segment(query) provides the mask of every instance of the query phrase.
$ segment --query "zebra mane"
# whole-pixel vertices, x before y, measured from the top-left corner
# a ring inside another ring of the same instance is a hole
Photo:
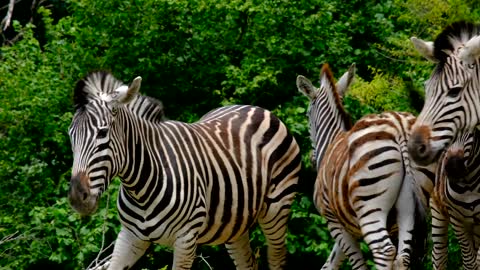
[[[447,26],[437,37],[434,42],[434,57],[440,61],[440,63],[444,63],[450,54],[454,52],[461,47],[465,45],[465,43],[473,37],[480,35],[480,25],[464,21],[458,21]]]
[[[102,95],[109,94],[113,93],[113,91],[124,84],[119,80],[114,77],[110,72],[106,71],[96,71],[88,74],[82,79],[78,81],[74,89],[73,98],[75,109],[76,110],[82,109],[88,104],[90,100],[96,99],[100,99]]]
[[[108,71],[96,71],[88,74],[82,79],[78,81],[74,89],[73,98],[75,110],[83,110],[90,100],[102,99],[111,94],[120,87],[125,85],[123,82],[117,79]],[[164,108],[162,102],[152,97],[141,95],[137,95],[137,98],[130,102],[127,107],[138,116],[154,122],[165,120]]]
[[[335,101],[335,104],[339,112],[345,123],[347,130],[350,130],[353,126],[350,115],[344,108],[342,99],[339,94],[336,86],[334,77],[330,68],[328,64],[324,64],[322,67],[321,74],[325,74],[326,75],[329,82],[330,82],[331,86],[332,93]]]

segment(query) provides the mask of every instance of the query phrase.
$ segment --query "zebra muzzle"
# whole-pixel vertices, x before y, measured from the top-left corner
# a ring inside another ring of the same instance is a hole
[[[90,190],[89,181],[89,177],[85,173],[81,172],[76,174],[72,177],[70,181],[69,192],[68,197],[70,204],[75,211],[82,215],[89,215],[96,211],[97,205],[97,196],[91,194]]]
[[[464,152],[461,150],[459,151],[450,151],[447,153],[445,167],[445,172],[449,180],[452,180],[459,181],[465,177],[468,173],[467,168],[465,164],[466,161],[464,156]]]
[[[417,164],[425,166],[430,164],[435,161],[436,153],[433,153],[430,140],[430,131],[428,127],[424,126],[420,126],[413,131],[409,139],[408,144],[408,149],[409,153],[412,158]]]

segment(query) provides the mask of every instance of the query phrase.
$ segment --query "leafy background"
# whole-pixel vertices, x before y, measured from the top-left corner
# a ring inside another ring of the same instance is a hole
[[[318,215],[311,201],[314,173],[309,160],[310,146],[306,114],[308,100],[298,92],[295,85],[296,76],[302,74],[317,82],[322,63],[329,63],[338,78],[354,62],[357,66],[356,82],[343,102],[355,120],[368,113],[392,110],[419,112],[423,103],[422,83],[428,78],[433,66],[418,55],[408,40],[411,35],[431,40],[450,22],[461,19],[480,22],[480,6],[476,0],[391,0],[383,1],[363,0],[341,1],[319,0],[306,1],[292,0],[245,1],[197,0],[137,0],[125,1],[103,0],[24,0],[16,2],[11,25],[1,32],[0,71],[0,269],[84,269],[95,259],[100,249],[113,241],[120,227],[115,208],[118,180],[103,198],[101,208],[93,217],[81,218],[71,210],[66,199],[72,158],[67,131],[73,112],[71,94],[76,81],[92,70],[106,69],[127,83],[138,74],[143,77],[142,92],[164,101],[168,118],[191,122],[213,108],[227,104],[254,104],[273,110],[287,125],[301,145],[304,163],[299,194],[296,199],[289,225],[288,248],[290,265],[310,265],[316,270],[324,263],[333,244],[323,218]],[[223,247],[201,247],[193,269],[232,269],[233,265]],[[172,264],[171,249],[153,245],[135,267],[139,269],[159,269]],[[265,245],[260,231],[256,228],[252,233],[252,245],[264,270],[265,266]],[[449,269],[460,268],[458,245],[451,236]],[[0,10],[0,18],[6,17],[7,9],[4,5]],[[428,255],[424,269],[431,269]],[[363,246],[366,256],[370,258],[367,249]],[[347,262],[343,269],[350,269]]]

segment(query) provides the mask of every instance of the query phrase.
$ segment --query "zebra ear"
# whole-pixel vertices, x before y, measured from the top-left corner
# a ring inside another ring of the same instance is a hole
[[[424,57],[430,61],[437,63],[438,61],[439,60],[435,58],[434,53],[434,43],[430,41],[424,41],[415,37],[411,37],[411,39],[410,39],[414,46],[417,51]]]
[[[298,90],[310,99],[311,99],[315,98],[317,90],[312,84],[310,80],[309,80],[305,77],[301,75],[300,74],[297,78],[296,82]]]
[[[121,87],[117,89],[117,92],[119,92],[118,102],[126,104],[127,103],[131,102],[134,98],[139,92],[141,84],[141,80],[142,80],[140,76],[137,76],[132,82],[125,92],[125,89]],[[123,90],[124,91],[119,91],[119,90]]]
[[[355,63],[351,65],[347,72],[344,73],[341,77],[336,84],[337,91],[340,96],[344,96],[344,95],[353,81],[354,80],[355,70]]]
[[[480,57],[480,36],[477,36],[470,39],[470,40],[466,42],[464,47],[460,50],[459,55],[460,60],[464,63],[469,65],[474,64],[476,60]]]

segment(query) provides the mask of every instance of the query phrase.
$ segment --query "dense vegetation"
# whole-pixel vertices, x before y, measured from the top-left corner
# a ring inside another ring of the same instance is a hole
[[[256,1],[176,0],[141,0],[123,1],[105,0],[25,1],[15,6],[12,24],[3,33],[0,54],[0,269],[35,269],[47,265],[61,269],[84,269],[97,255],[103,242],[106,246],[114,240],[119,228],[115,207],[118,182],[104,195],[100,211],[90,218],[81,218],[71,210],[66,199],[72,158],[67,131],[73,112],[71,93],[76,81],[92,70],[107,69],[127,83],[139,75],[143,77],[142,92],[164,101],[168,118],[192,122],[209,110],[223,104],[254,104],[273,110],[289,127],[301,145],[305,162],[301,182],[301,191],[294,205],[288,238],[289,258],[293,265],[300,261],[318,270],[327,257],[332,244],[324,219],[318,215],[310,200],[314,176],[309,160],[310,144],[306,117],[307,99],[297,92],[295,81],[297,75],[302,74],[314,80],[318,75],[322,63],[330,63],[337,77],[353,63],[357,64],[357,80],[344,102],[355,120],[367,113],[389,110],[418,111],[422,105],[422,82],[426,80],[433,66],[417,54],[408,40],[411,35],[432,40],[446,24],[459,19],[480,21],[480,6],[476,0],[390,0],[384,1],[362,0],[343,1],[315,0],[311,1],[283,0]],[[233,265],[222,247],[201,247],[195,269],[231,269]],[[168,249],[155,245],[138,264],[138,268],[158,269],[171,264],[172,254]],[[252,234],[252,245],[263,264],[265,260],[264,241],[257,229]],[[454,269],[459,267],[458,246],[452,241],[450,266]],[[0,9],[1,19],[7,14],[7,7]]]

